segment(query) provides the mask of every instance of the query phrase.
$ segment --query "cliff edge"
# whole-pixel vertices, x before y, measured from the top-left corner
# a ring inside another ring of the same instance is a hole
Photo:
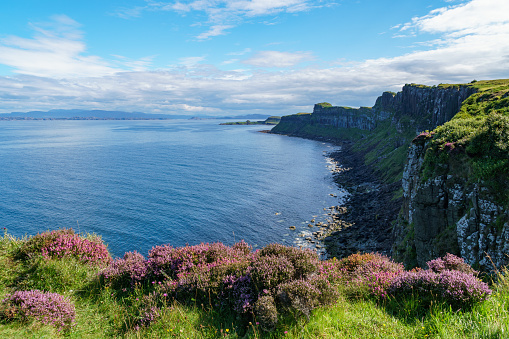
[[[405,85],[399,93],[384,92],[376,101],[374,106],[357,108],[335,107],[327,103],[316,104],[312,113],[303,113],[282,117],[281,122],[271,132],[296,136],[342,142],[345,154],[338,156],[340,162],[354,154],[361,160],[349,164],[363,170],[371,169],[374,175],[355,179],[355,175],[340,173],[337,178],[339,183],[346,182],[353,194],[354,206],[350,206],[351,212],[345,216],[354,226],[330,235],[326,242],[328,251],[335,256],[344,256],[356,251],[377,251],[391,254],[409,266],[422,266],[432,258],[449,253],[460,255],[470,264],[486,270],[491,263],[486,253],[497,266],[505,265],[509,251],[508,182],[509,162],[509,80],[493,80],[454,85],[425,86],[414,84]],[[357,192],[362,185],[370,188],[365,196]],[[388,209],[394,212],[384,214],[383,220],[377,220],[381,213]],[[363,210],[361,214],[351,209]]]

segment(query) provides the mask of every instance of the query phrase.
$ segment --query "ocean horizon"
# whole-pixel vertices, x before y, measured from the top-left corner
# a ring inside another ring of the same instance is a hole
[[[257,248],[273,242],[296,246],[315,247],[305,241],[303,236],[312,234],[307,225],[311,219],[325,222],[327,215],[323,208],[340,204],[346,194],[334,183],[331,170],[333,165],[326,154],[338,148],[328,143],[259,132],[268,126],[220,126],[218,120],[106,121],[8,121],[0,122],[0,227],[5,227],[10,234],[18,237],[61,228],[72,228],[81,233],[95,233],[102,236],[113,256],[121,256],[128,251],[137,251],[145,255],[154,245],[169,244],[176,247],[204,242],[223,242],[230,245],[241,240]]]

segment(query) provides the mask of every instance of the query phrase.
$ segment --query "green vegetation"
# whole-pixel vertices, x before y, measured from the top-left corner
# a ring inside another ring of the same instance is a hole
[[[324,108],[327,107],[331,107],[333,106],[329,103],[328,102],[324,102],[316,104]]]
[[[378,123],[374,130],[369,133],[361,142],[355,143],[354,150],[365,152],[365,163],[372,166],[380,173],[380,177],[386,182],[390,183],[401,179],[402,174],[408,151],[408,143],[415,136],[415,132],[411,127],[410,122],[402,121],[401,125],[403,129],[402,133],[399,133],[389,119]]]
[[[478,88],[478,92],[472,95],[464,101],[458,114],[450,121],[443,125],[438,127],[431,133],[424,133],[417,137],[414,142],[418,142],[425,135],[429,136],[423,168],[423,181],[435,176],[452,172],[465,178],[468,183],[482,182],[499,203],[507,205],[509,201],[509,80],[496,80],[494,81],[477,81],[469,85]]]
[[[509,276],[505,268],[495,276],[490,289],[474,276],[475,272],[458,257],[448,256],[428,262],[429,270],[409,272],[386,257],[376,254],[356,254],[342,260],[318,261],[316,254],[276,244],[270,245],[255,253],[243,242],[230,247],[218,243],[183,247],[155,246],[149,254],[150,262],[135,252],[113,261],[103,256],[103,247],[97,236],[77,236],[70,230],[61,230],[21,239],[15,238],[6,233],[0,239],[0,336],[8,338],[117,338],[373,338],[503,338],[509,331]],[[235,279],[231,272],[239,272],[250,266],[244,279]],[[253,309],[246,301],[246,293],[252,295]],[[52,322],[53,316],[66,314]],[[277,269],[284,262],[284,270]],[[48,313],[51,318],[41,318]],[[41,303],[49,306],[40,308]]]
[[[247,120],[244,122],[232,122],[222,123],[219,125],[276,125],[280,122],[281,118],[277,116],[272,116],[263,121],[253,121]]]

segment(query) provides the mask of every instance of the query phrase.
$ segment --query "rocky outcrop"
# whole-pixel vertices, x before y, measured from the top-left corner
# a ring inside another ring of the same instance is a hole
[[[355,129],[363,131],[373,131],[382,121],[390,121],[399,133],[403,134],[409,130],[415,133],[425,130],[430,130],[450,120],[458,111],[462,103],[467,97],[476,92],[475,88],[468,86],[462,86],[458,85],[445,87],[437,86],[432,87],[412,84],[404,86],[400,93],[384,92],[376,101],[374,107],[363,107],[357,108],[334,106],[327,104],[314,104],[313,113],[302,113],[282,117],[280,124],[272,130],[273,133],[288,134],[296,136],[313,137],[313,131],[310,127],[331,127],[343,131],[343,135],[338,134],[336,139],[349,139],[349,134],[344,130]],[[411,140],[405,140],[406,144]]]
[[[362,107],[358,109],[347,107],[341,107],[333,106],[329,107],[318,104],[315,104],[313,111],[313,123],[319,125],[332,126],[338,128],[355,128],[363,130],[371,130],[375,129],[376,119],[372,114],[372,109],[368,107]]]
[[[393,250],[395,256],[410,263],[413,255],[417,265],[424,266],[427,261],[449,253],[460,255],[469,264],[486,271],[491,270],[494,266],[500,267],[508,263],[509,245],[509,219],[506,209],[496,203],[496,198],[491,195],[483,182],[470,183],[465,173],[465,163],[451,161],[445,164],[444,174],[423,180],[422,167],[427,144],[416,141],[410,147],[407,164],[404,169],[402,181],[403,191],[403,205],[400,219],[394,228],[395,242]]]
[[[397,93],[385,92],[377,99],[373,109],[373,114],[377,120],[384,120],[392,117],[396,123],[405,120],[409,121],[414,130],[418,132],[425,130],[430,130],[448,121],[458,112],[462,102],[477,90],[474,87],[464,86],[433,87],[411,84],[403,87],[402,91]]]
[[[425,177],[423,173],[425,154],[429,141],[426,136],[414,139],[421,131],[430,131],[451,120],[461,108],[463,102],[480,89],[475,84],[427,86],[409,84],[397,93],[385,92],[379,97],[372,108],[364,107],[357,109],[345,107],[334,107],[325,103],[315,105],[313,113],[285,116],[272,132],[313,138],[353,141],[350,150],[361,155],[362,160],[352,164],[351,174],[367,171],[363,166],[367,164],[379,180],[343,174],[337,177],[339,184],[351,190],[350,211],[344,216],[353,226],[332,234],[325,242],[330,253],[342,257],[358,250],[363,251],[377,250],[386,253],[390,251],[398,259],[402,259],[410,266],[424,266],[427,261],[449,253],[460,255],[471,265],[487,270],[491,268],[490,258],[496,266],[506,265],[509,253],[509,216],[504,204],[500,204],[483,180],[470,181],[471,165],[466,154],[435,165],[441,168],[430,177]],[[502,99],[508,96],[509,91],[502,95],[500,87],[491,96],[484,94],[473,102],[484,101],[498,95]],[[490,86],[506,86],[502,81],[493,81]],[[357,192],[359,187],[370,187],[369,192]],[[499,108],[508,106],[506,101],[497,103]],[[402,187],[402,196],[395,192]],[[389,208],[390,204],[399,204],[393,209]],[[391,222],[397,219],[393,228]],[[382,214],[384,222],[379,221]]]

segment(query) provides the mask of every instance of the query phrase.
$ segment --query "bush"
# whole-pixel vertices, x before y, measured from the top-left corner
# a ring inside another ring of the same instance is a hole
[[[240,314],[244,314],[252,311],[252,309],[255,298],[253,290],[251,275],[246,275],[238,277],[232,275],[224,277],[222,289],[220,296],[223,306],[228,306],[236,312]]]
[[[250,247],[242,241],[231,248],[221,243],[208,244],[204,243],[193,246],[188,246],[177,248],[168,245],[156,246],[149,251],[148,260],[155,275],[162,279],[166,277],[177,278],[178,273],[187,272],[192,272],[195,267],[202,267],[219,262],[238,261],[246,258],[247,254],[250,253]]]
[[[118,258],[115,260],[107,267],[100,272],[100,275],[105,283],[112,286],[114,288],[125,288],[129,287],[133,288],[136,284],[144,281],[150,272],[148,263],[140,253],[135,251],[125,253],[123,258]]]
[[[84,238],[74,233],[73,229],[60,229],[62,230],[51,231],[40,233],[32,237],[25,243],[21,247],[18,253],[18,258],[25,259],[33,257],[35,255],[41,255],[47,259],[70,257],[75,258],[84,263],[103,266],[107,264],[112,260],[106,246],[102,241],[100,237],[92,235],[86,238]]]
[[[278,314],[274,300],[274,298],[270,295],[264,295],[259,298],[255,304],[254,308],[254,312],[256,319],[260,326],[264,331],[272,331],[277,324],[278,320]]]
[[[363,253],[365,254],[356,253],[342,259],[337,263],[337,267],[342,270],[347,271],[345,272],[351,273],[355,272],[358,268],[369,262],[376,260],[380,255],[373,253]]]
[[[294,280],[280,285],[277,295],[279,301],[284,308],[293,311],[297,311],[305,315],[309,319],[310,312],[318,305],[318,299],[320,295],[320,291],[313,284],[306,280]]]
[[[280,244],[269,244],[256,253],[258,257],[271,256],[271,255],[285,258],[290,261],[294,269],[294,274],[293,279],[299,279],[304,278],[310,274],[316,272],[319,266],[320,262],[318,254],[310,249],[300,249],[293,247]]]
[[[308,319],[312,310],[317,307],[334,303],[338,297],[338,293],[328,281],[325,277],[315,276],[313,278],[305,280],[301,279],[282,284],[278,288],[277,297],[282,309],[285,310],[290,311],[296,315],[300,314],[305,315]]]
[[[8,294],[2,302],[0,313],[4,319],[11,320],[18,319],[22,321],[33,319],[42,323],[56,327],[58,330],[70,328],[75,320],[75,307],[68,299],[59,294],[55,293],[42,292],[38,290],[33,290],[29,291],[17,291],[12,294]]]
[[[445,270],[454,270],[470,274],[476,275],[479,273],[474,270],[471,266],[464,262],[464,259],[449,253],[447,253],[444,257],[435,259],[427,262],[427,266],[435,273],[439,273]]]
[[[404,272],[404,267],[401,263],[396,263],[386,256],[376,253],[367,253],[365,254],[354,254],[342,259],[338,263],[338,268],[343,271],[343,278],[348,289],[347,293],[358,296],[367,294],[376,298],[387,298],[387,289],[390,285],[393,279]]]
[[[290,260],[283,256],[273,255],[266,255],[264,256],[258,256],[253,260],[252,265],[251,276],[258,291],[266,289],[273,291],[280,284],[291,280],[295,275],[295,269]]]
[[[428,306],[433,302],[446,302],[455,308],[467,308],[476,303],[486,300],[489,296],[492,293],[487,284],[481,281],[471,274],[452,270],[444,270],[439,273],[429,270],[419,270],[421,271],[406,272],[394,279],[388,289],[389,293],[396,298],[405,298],[413,295],[418,297],[423,306]]]
[[[59,230],[43,232],[31,237],[25,242],[21,245],[16,254],[16,257],[23,260],[28,259],[36,255],[42,254],[42,249],[48,246],[56,240],[60,236],[66,237],[68,236],[72,237],[76,233],[71,229],[61,229]]]

